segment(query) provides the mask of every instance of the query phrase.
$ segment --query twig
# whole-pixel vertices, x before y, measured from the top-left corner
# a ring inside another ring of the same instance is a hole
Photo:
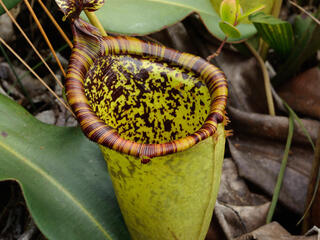
[[[271,85],[270,80],[267,69],[262,58],[261,57],[258,53],[249,43],[245,42],[246,45],[252,53],[256,58],[260,65],[263,75],[264,82],[266,95],[269,113],[271,116],[275,116],[275,111],[274,104],[272,96]]]
[[[27,98],[31,105],[34,110],[35,106],[33,102],[31,97],[30,97],[23,84],[20,78],[16,72],[10,59],[6,53],[5,49],[3,47],[1,43],[0,45],[0,49],[6,60],[9,65],[10,68],[16,79],[16,81],[21,89],[22,92],[26,98]]]
[[[306,10],[294,2],[293,1],[289,1],[290,5],[291,4],[307,15],[319,25],[320,25],[320,21],[311,14]]]
[[[41,60],[47,68],[59,85],[63,88],[64,88],[62,83],[61,82],[56,76],[52,70],[45,61],[34,45],[33,45],[31,41],[27,36],[23,30],[12,15],[3,2],[3,0],[0,0],[0,3],[3,8],[6,12],[12,21],[19,30],[24,37]]]
[[[226,42],[228,37],[227,38],[226,36],[220,45],[216,52],[207,57],[207,61],[209,61],[216,57],[220,54],[222,49]]]
[[[28,69],[45,87],[50,91],[63,106],[70,111],[70,112],[75,118],[75,114],[72,111],[69,106],[67,106],[65,102],[61,100],[53,90],[46,84],[32,68],[16,53],[0,36],[0,41],[3,45],[7,47],[10,52]]]
[[[50,19],[61,35],[67,43],[71,49],[73,46],[73,44],[72,43],[62,29],[52,15],[45,5],[43,3],[41,0],[38,0],[38,2],[45,12]]]
[[[39,61],[41,62],[39,62],[33,66],[32,67],[33,70],[37,70],[36,69],[43,65],[43,62]],[[58,48],[56,52],[58,52],[58,53],[67,48],[68,46],[68,44],[63,45],[62,47]],[[50,55],[46,57],[45,60],[47,61],[51,59],[52,59],[52,55]],[[22,75],[20,77],[22,80],[27,74],[28,76],[29,72],[27,72]]]
[[[55,50],[54,50],[52,45],[45,32],[41,24],[32,8],[28,0],[24,0],[25,3],[34,20],[36,23],[48,46],[56,61],[64,77],[66,77],[66,74],[62,65],[59,59],[56,54]]]

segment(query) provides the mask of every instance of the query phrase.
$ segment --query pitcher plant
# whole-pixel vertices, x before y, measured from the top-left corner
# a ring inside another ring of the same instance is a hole
[[[199,57],[189,54],[176,51],[154,43],[142,41],[136,38],[120,36],[102,36],[96,28],[78,17],[82,10],[95,11],[103,4],[103,0],[56,0],[58,5],[71,22],[74,39],[74,46],[70,59],[65,86],[68,101],[74,112],[85,135],[93,141],[99,144],[107,164],[120,208],[132,239],[142,239],[146,240],[159,239],[163,240],[170,239],[204,239],[208,230],[218,192],[224,154],[225,135],[224,126],[226,121],[225,108],[227,97],[227,84],[225,76],[221,70]]]

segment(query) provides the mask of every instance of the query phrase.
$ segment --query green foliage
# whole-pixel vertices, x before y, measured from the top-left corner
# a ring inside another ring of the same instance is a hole
[[[288,109],[290,116],[291,114],[296,121],[299,126],[303,131],[309,142],[312,147],[313,151],[316,152],[316,147],[312,140],[312,139],[309,133],[306,129],[301,120],[295,112],[291,109],[287,103],[283,101],[284,106]],[[312,205],[316,197],[318,190],[320,182],[320,167],[318,170],[316,181],[316,183],[314,187],[314,191],[312,195],[312,197],[309,203],[306,204],[308,204],[305,209],[305,211],[303,215],[298,222],[297,225],[301,223],[301,222],[306,216],[309,212]]]
[[[40,230],[51,240],[72,239],[119,239],[124,240],[130,238],[122,219],[108,174],[105,162],[97,145],[88,141],[83,135],[79,128],[65,128],[44,124],[37,120],[15,102],[0,94],[0,180],[15,180],[20,184],[29,210]]]
[[[238,1],[234,0],[225,0],[221,3],[220,8],[220,12],[219,10],[220,16],[222,21],[232,24],[236,23],[237,17],[238,17],[240,13],[240,5]]]
[[[265,5],[260,5],[258,6],[257,6],[249,10],[244,13],[239,15],[238,22],[242,22],[242,21],[246,20],[246,18],[250,15],[260,11],[264,9],[265,7]]]
[[[251,15],[249,18],[257,29],[258,33],[263,39],[265,41],[284,59],[291,51],[294,45],[294,36],[291,24],[287,21],[283,21],[270,15],[265,14],[261,12]]]
[[[2,0],[5,5],[9,10],[14,7],[20,2],[22,1],[20,0]],[[1,5],[0,6],[0,14],[1,16],[4,12],[5,14],[5,12]]]
[[[242,10],[242,15],[251,11],[252,10],[257,8],[257,6],[264,6],[263,10],[262,11],[267,14],[270,14],[273,8],[273,6],[276,1],[274,0],[258,0],[254,1],[250,0],[236,0],[240,3]],[[223,0],[211,0],[211,2],[216,12],[219,12],[220,6]],[[244,21],[245,23],[249,23],[249,21],[245,20]]]
[[[296,38],[294,47],[290,53],[286,60],[278,69],[278,73],[272,81],[274,85],[278,85],[291,77],[299,71],[302,64],[316,53],[320,47],[320,26],[310,18],[302,18],[301,16],[297,16],[293,26]],[[315,18],[320,18],[320,6],[318,10],[315,14]]]
[[[219,22],[220,18],[218,13],[214,9],[209,0],[134,0],[107,0],[102,8],[97,11],[96,14],[101,21],[104,27],[108,31],[122,34],[133,35],[143,35],[160,30],[183,19],[194,12],[198,14],[210,32],[216,37],[222,40],[226,37],[219,26]],[[241,24],[237,27],[241,33],[241,38],[230,38],[229,41],[239,41],[252,36],[257,32],[252,24]]]
[[[221,2],[220,9],[220,15],[221,21],[219,22],[219,26],[220,28],[228,38],[240,38],[241,34],[239,30],[237,29],[237,25],[242,21],[247,18],[247,16],[264,8],[264,5],[256,7],[253,9],[251,9],[247,12],[242,15],[242,9],[239,0],[224,0]]]
[[[277,204],[281,188],[283,181],[286,168],[287,164],[293,136],[294,128],[294,118],[293,114],[289,111],[289,123],[287,140],[280,169],[277,180],[273,195],[272,200],[267,216],[266,223],[269,224],[272,220],[273,215]]]
[[[241,34],[239,30],[236,27],[229,23],[228,22],[220,21],[219,24],[219,26],[221,29],[225,34],[228,38],[240,38]]]

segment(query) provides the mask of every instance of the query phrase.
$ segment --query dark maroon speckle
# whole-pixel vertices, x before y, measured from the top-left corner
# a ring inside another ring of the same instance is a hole
[[[2,131],[1,134],[1,136],[6,137],[8,136],[8,133],[4,131]]]

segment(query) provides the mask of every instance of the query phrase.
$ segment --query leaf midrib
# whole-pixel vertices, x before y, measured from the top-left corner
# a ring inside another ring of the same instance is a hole
[[[83,213],[85,215],[93,222],[93,224],[97,226],[97,227],[107,238],[108,239],[112,240],[112,239],[105,229],[103,227],[94,217],[74,196],[68,191],[58,182],[55,179],[42,169],[34,164],[26,158],[21,155],[13,149],[8,146],[2,142],[0,140],[0,146],[6,151],[10,154],[14,156],[27,166],[31,168],[39,174],[60,191],[74,203]]]

